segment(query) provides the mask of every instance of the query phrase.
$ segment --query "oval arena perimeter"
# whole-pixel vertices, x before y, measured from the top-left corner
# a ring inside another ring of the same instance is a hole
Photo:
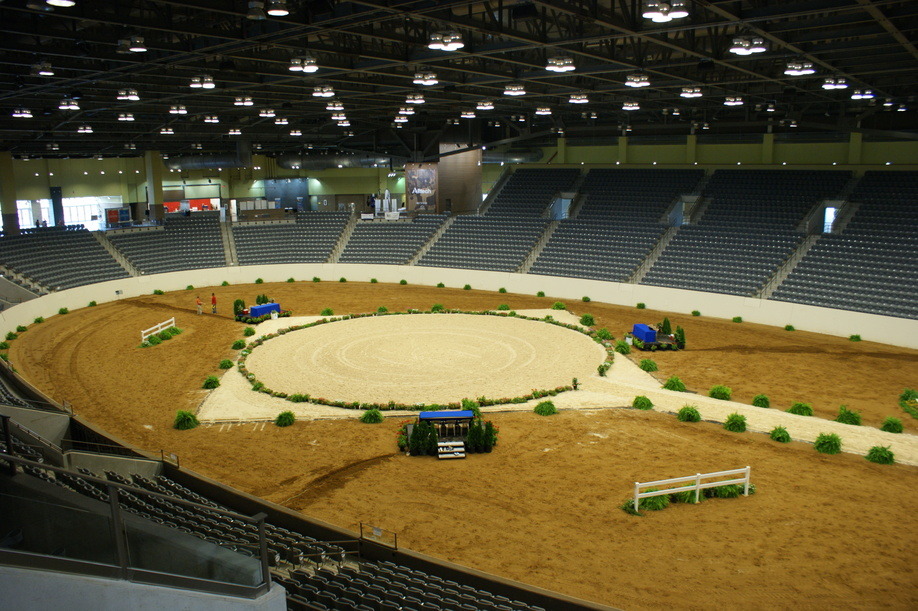
[[[448,462],[407,457],[397,451],[394,435],[403,417],[393,417],[378,425],[360,424],[354,411],[341,418],[300,416],[295,425],[282,429],[262,422],[206,424],[188,432],[171,427],[176,409],[196,410],[207,397],[200,381],[218,372],[217,362],[238,355],[230,346],[244,328],[227,314],[233,299],[251,300],[265,292],[298,315],[315,316],[325,307],[340,313],[429,309],[435,303],[463,310],[493,309],[504,303],[517,310],[549,308],[555,299],[454,289],[365,283],[299,282],[215,287],[222,313],[196,317],[193,291],[128,299],[78,310],[31,327],[10,348],[10,359],[25,379],[57,401],[69,401],[76,413],[121,439],[151,453],[174,452],[182,466],[262,498],[349,530],[367,522],[398,533],[400,546],[533,585],[622,608],[735,606],[830,608],[914,608],[918,601],[914,555],[918,532],[912,510],[918,500],[918,472],[913,465],[874,465],[858,454],[821,455],[806,441],[778,444],[758,432],[730,433],[714,422],[680,423],[670,412],[629,410],[630,400],[543,418],[526,410],[488,414],[501,431],[495,452]],[[913,350],[717,319],[671,314],[672,324],[686,327],[687,351],[656,354],[659,381],[675,374],[703,397],[715,383],[733,388],[733,400],[748,404],[759,393],[768,394],[775,412],[799,400],[813,404],[815,426],[834,417],[840,404],[862,412],[865,427],[877,427],[887,415],[902,418],[907,436],[915,434],[915,421],[898,409],[897,394],[914,383],[918,353]],[[756,495],[675,506],[637,518],[618,509],[635,482],[751,465]],[[592,314],[618,337],[636,321],[659,322],[665,313],[603,304],[564,301],[571,312]],[[183,333],[166,344],[148,349],[137,349],[137,330],[174,315]],[[406,354],[394,367],[420,368],[432,378],[450,367],[425,350],[428,362],[418,363]],[[624,362],[618,354],[610,378]]]

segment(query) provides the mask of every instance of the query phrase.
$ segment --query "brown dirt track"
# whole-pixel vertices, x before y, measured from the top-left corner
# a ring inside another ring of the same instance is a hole
[[[519,309],[545,307],[556,300],[550,298],[410,286],[306,282],[226,287],[131,299],[76,311],[31,327],[11,344],[10,359],[28,381],[111,433],[154,453],[162,449],[179,454],[184,465],[227,484],[353,530],[361,520],[399,533],[400,545],[508,577],[623,608],[730,606],[916,608],[918,577],[914,563],[918,526],[912,512],[918,497],[918,468],[874,465],[855,455],[822,456],[805,443],[775,444],[762,435],[727,433],[714,423],[684,424],[664,414],[626,410],[567,412],[546,420],[529,413],[494,414],[502,435],[495,453],[447,463],[395,453],[395,419],[374,427],[351,421],[304,421],[286,429],[241,425],[220,433],[217,426],[179,433],[170,427],[176,409],[195,409],[205,394],[198,388],[220,359],[235,356],[229,345],[241,335],[241,327],[227,316],[232,300],[267,293],[298,314],[315,314],[327,306],[339,313],[430,307],[434,303],[465,309],[493,308],[502,302]],[[691,389],[704,393],[712,384],[728,384],[740,402],[764,391],[781,410],[798,400],[811,402],[819,416],[833,418],[840,403],[862,412],[865,425],[878,426],[885,416],[897,416],[915,434],[915,422],[895,403],[902,388],[916,386],[918,351],[707,318],[671,315],[672,322],[686,327],[689,351],[656,354],[661,378],[677,373]],[[700,506],[675,506],[639,519],[617,509],[634,482],[748,465],[760,492],[749,498],[707,501]],[[567,307],[578,313],[589,312],[618,336],[635,322],[658,322],[662,313],[573,301]],[[184,333],[158,348],[138,350],[139,330],[175,315]],[[224,315],[194,316],[194,295],[216,291]]]

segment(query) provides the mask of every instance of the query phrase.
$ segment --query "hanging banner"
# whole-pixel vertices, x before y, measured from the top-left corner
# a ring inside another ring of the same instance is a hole
[[[408,163],[405,167],[405,178],[407,205],[407,211],[437,212],[438,163]]]

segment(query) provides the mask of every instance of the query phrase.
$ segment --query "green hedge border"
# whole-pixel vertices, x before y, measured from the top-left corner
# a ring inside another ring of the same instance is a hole
[[[250,342],[240,354],[237,364],[237,369],[251,384],[253,390],[296,403],[305,402],[321,405],[351,409],[364,409],[419,411],[435,411],[445,409],[461,409],[461,399],[447,404],[407,404],[390,401],[386,403],[371,403],[355,401],[332,400],[303,393],[290,394],[272,390],[264,386],[245,366],[246,358],[253,350],[267,341],[290,332],[346,320],[378,316],[463,314],[511,317],[551,324],[579,332],[591,338],[605,349],[606,357],[600,367],[610,367],[615,355],[612,341],[595,338],[595,329],[588,329],[578,325],[559,322],[548,317],[540,318],[520,315],[513,311],[500,313],[491,310],[471,311],[453,309],[440,312],[413,310],[399,312],[351,314],[337,317],[323,318],[313,322],[281,329],[274,333],[264,335]],[[527,401],[548,396],[555,396],[563,392],[574,390],[573,386],[569,385],[546,390],[534,390],[526,395],[515,397],[490,398],[484,397],[475,398],[481,406],[486,406],[524,403]]]

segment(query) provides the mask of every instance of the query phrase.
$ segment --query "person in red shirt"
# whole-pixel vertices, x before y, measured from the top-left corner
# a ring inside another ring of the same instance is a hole
[[[215,293],[212,293],[211,301],[212,309],[212,313],[215,314],[217,313],[217,299],[215,295]]]
[[[198,297],[200,296],[196,297],[196,304],[197,314],[200,315],[202,314],[202,309],[203,303],[200,297]]]

